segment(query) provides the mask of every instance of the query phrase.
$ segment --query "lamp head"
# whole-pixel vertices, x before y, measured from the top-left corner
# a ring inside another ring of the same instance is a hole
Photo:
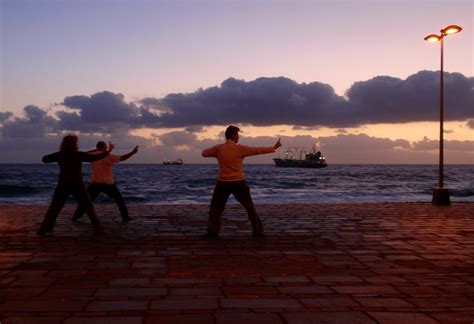
[[[444,35],[448,35],[458,33],[463,29],[459,26],[455,25],[450,25],[441,30],[441,33]]]
[[[427,36],[423,39],[430,42],[435,42],[440,41],[442,37],[439,36],[434,34],[431,34]]]

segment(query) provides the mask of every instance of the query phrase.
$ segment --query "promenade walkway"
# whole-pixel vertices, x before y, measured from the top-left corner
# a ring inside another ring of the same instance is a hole
[[[460,203],[446,208],[425,204],[257,205],[268,235],[262,239],[253,239],[245,212],[241,206],[229,205],[224,214],[222,234],[218,241],[199,238],[206,226],[207,205],[129,205],[132,222],[122,225],[115,205],[98,205],[97,210],[106,228],[106,236],[94,238],[87,216],[78,223],[69,221],[75,206],[69,205],[63,210],[52,236],[39,237],[35,233],[47,206],[0,206],[0,324],[13,323],[215,323],[222,324],[247,323],[474,323],[474,203]]]

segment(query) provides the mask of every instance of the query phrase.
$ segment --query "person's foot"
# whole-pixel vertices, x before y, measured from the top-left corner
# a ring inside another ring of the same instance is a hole
[[[264,238],[265,236],[265,234],[263,233],[254,233],[252,234],[253,238]]]
[[[200,238],[214,240],[218,238],[218,234],[210,233],[208,232],[206,233],[200,236],[202,237]]]
[[[47,230],[40,228],[39,230],[38,228],[37,235],[43,236],[47,234],[47,233],[51,233],[53,232],[52,228],[51,230]]]
[[[122,217],[122,222],[125,223],[131,221],[132,219],[132,218],[128,216],[123,218]]]

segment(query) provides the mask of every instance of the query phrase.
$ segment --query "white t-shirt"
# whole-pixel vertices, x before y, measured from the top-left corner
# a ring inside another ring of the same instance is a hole
[[[121,156],[109,154],[108,156],[103,159],[93,162],[92,163],[92,172],[91,183],[114,184],[114,181],[112,169],[112,165],[120,162]]]

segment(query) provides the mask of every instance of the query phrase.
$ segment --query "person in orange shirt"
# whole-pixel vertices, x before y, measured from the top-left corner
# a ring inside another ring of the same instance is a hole
[[[225,131],[226,142],[202,151],[202,157],[212,157],[217,158],[219,166],[219,171],[210,206],[207,233],[202,236],[205,238],[214,239],[218,237],[221,225],[221,217],[230,194],[233,194],[237,201],[242,204],[246,210],[253,229],[253,236],[258,238],[264,236],[263,226],[254,206],[250,193],[250,189],[246,182],[243,167],[243,161],[245,157],[262,154],[272,153],[281,146],[280,139],[271,147],[250,147],[237,144],[239,139],[239,128],[231,125]]]
[[[131,220],[128,214],[128,210],[121,194],[115,183],[112,170],[113,164],[126,160],[138,152],[138,145],[131,151],[124,155],[115,155],[111,154],[103,159],[92,163],[92,175],[90,183],[87,188],[91,200],[94,201],[101,192],[104,193],[115,201],[120,211],[123,223]],[[105,151],[107,151],[107,145],[104,141],[99,141],[96,146],[96,150],[89,151],[89,153],[100,154]],[[76,222],[81,218],[85,211],[83,205],[79,204],[71,220]]]

